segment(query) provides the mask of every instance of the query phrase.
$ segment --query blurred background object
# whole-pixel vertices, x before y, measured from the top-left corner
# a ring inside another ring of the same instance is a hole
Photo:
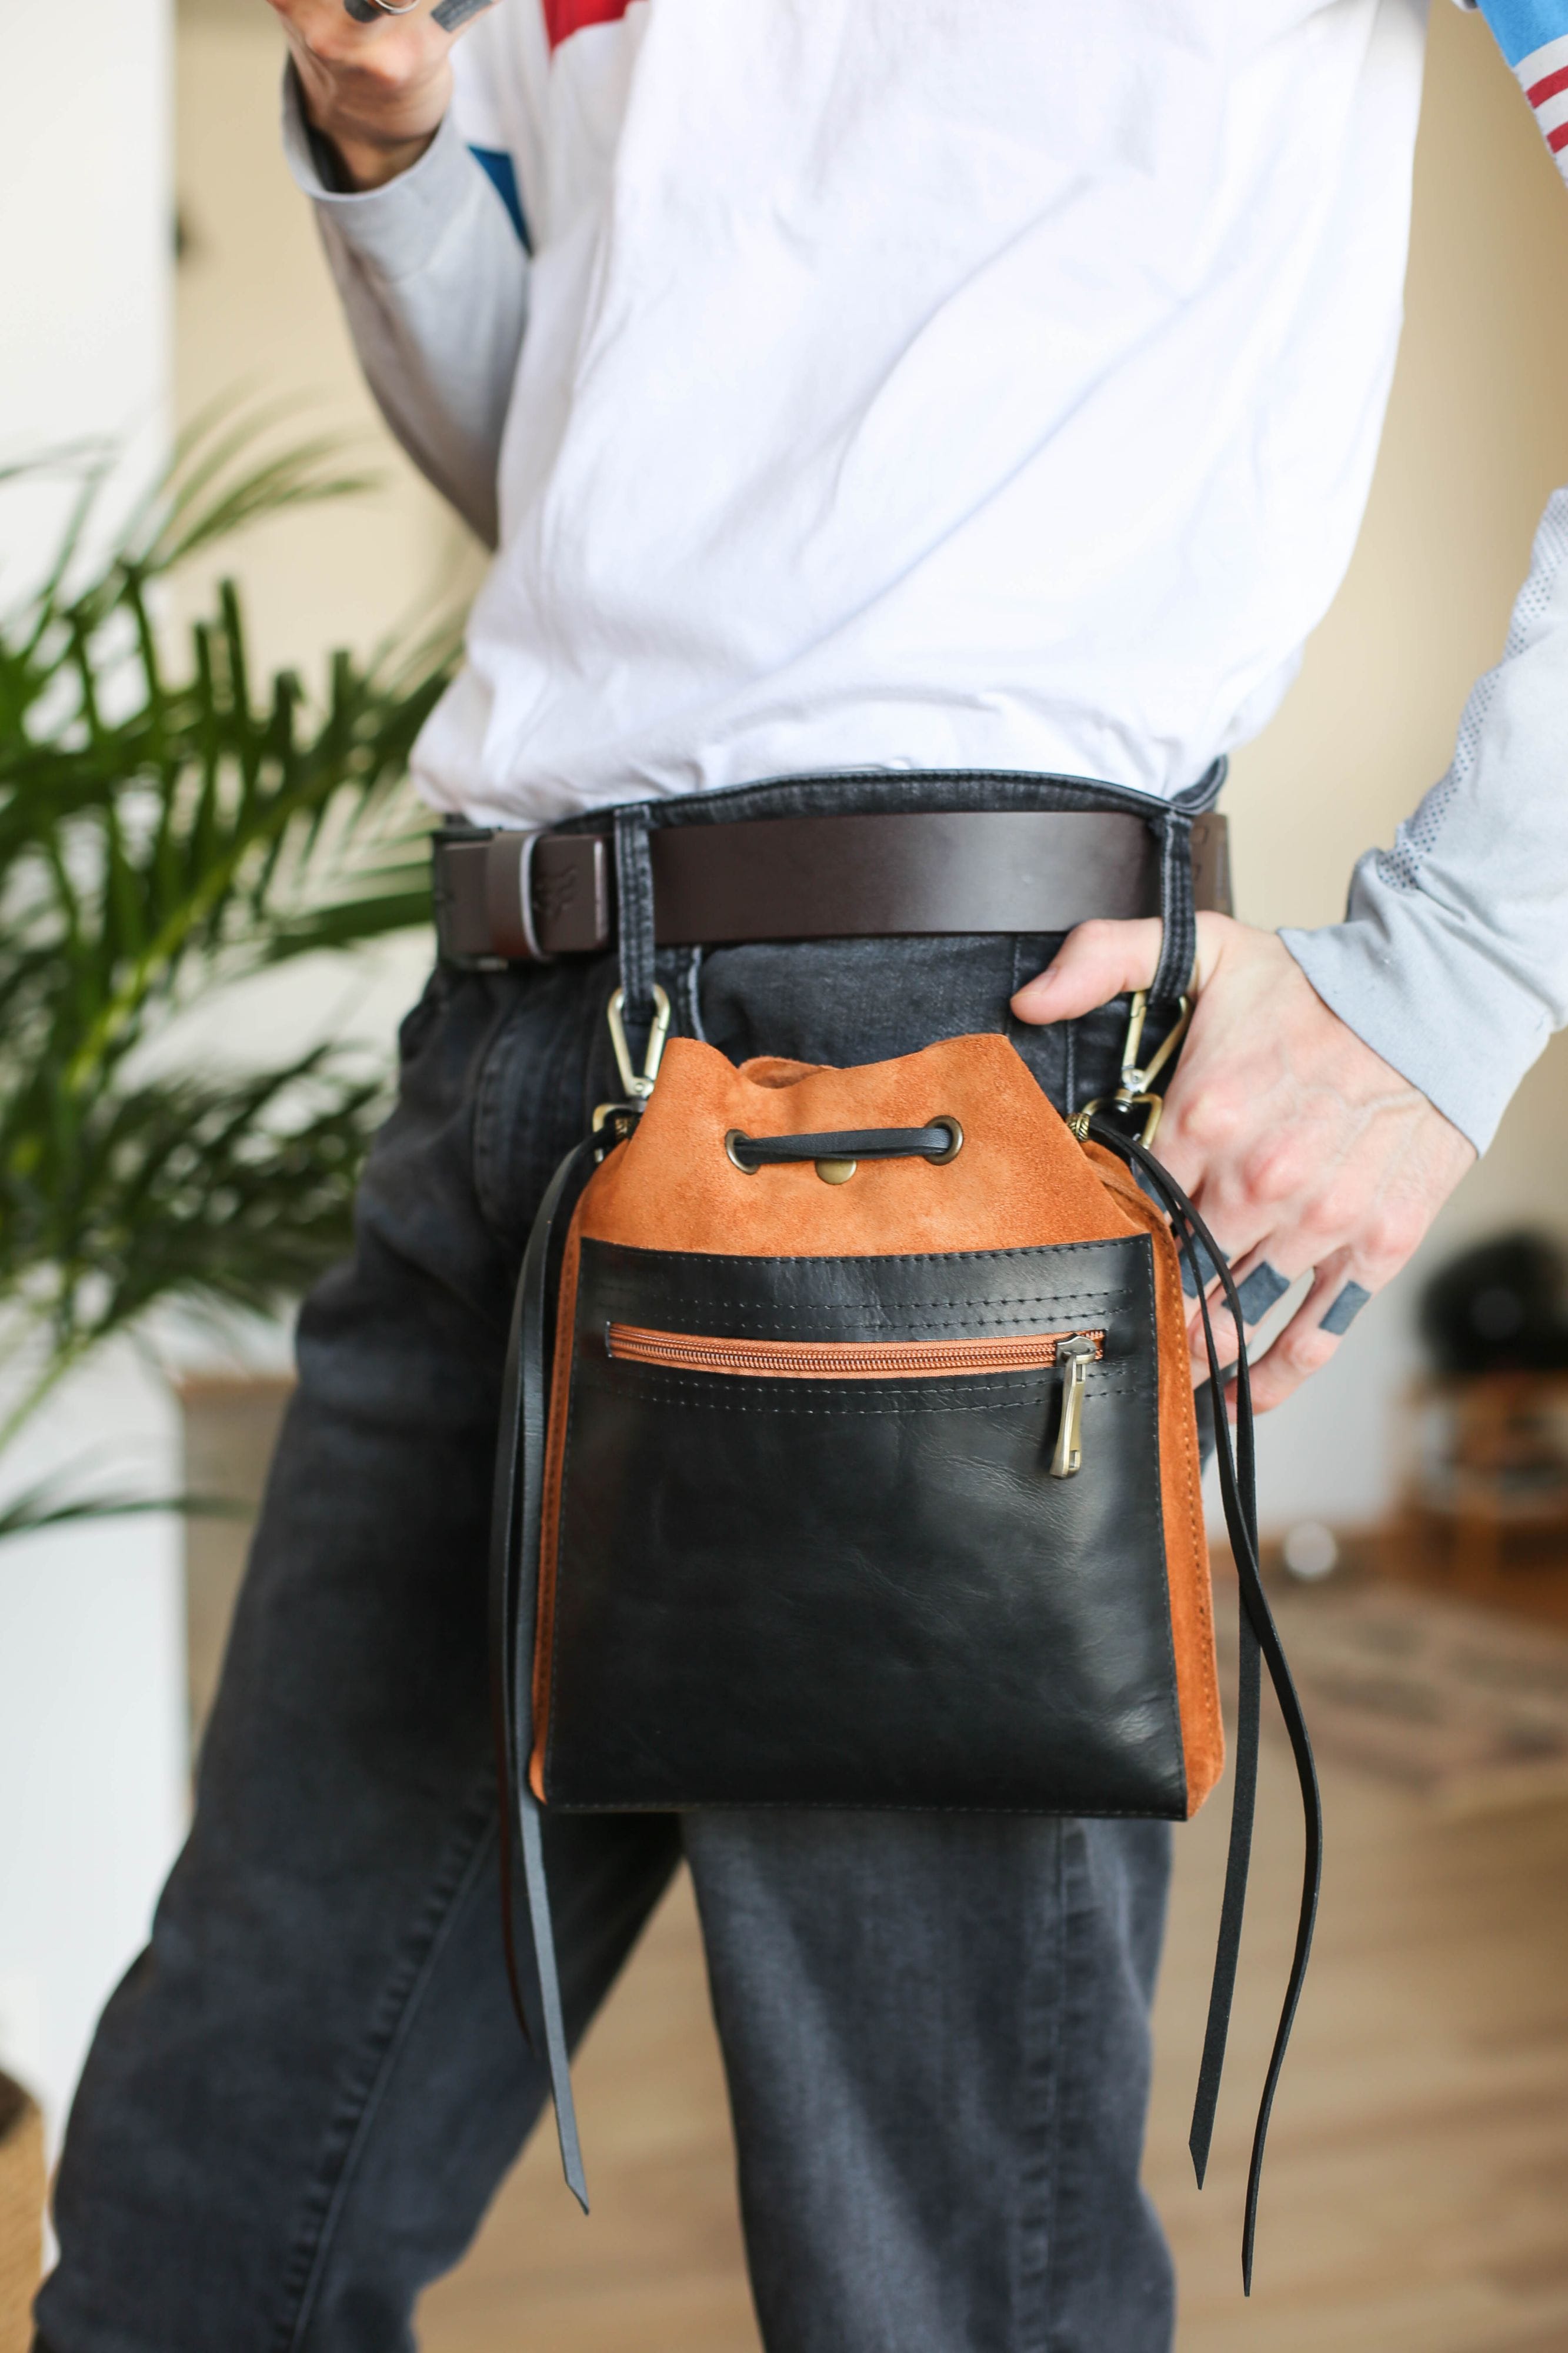
[[[1416,1321],[1431,1367],[1410,1381],[1403,1408],[1402,1491],[1379,1547],[1384,1567],[1395,1576],[1568,1626],[1568,1251],[1548,1232],[1523,1229],[1473,1244],[1436,1270],[1420,1293]]]
[[[10,2077],[0,2073],[0,2353],[27,2353],[32,2341],[31,2304],[42,2275],[46,2165],[42,2117],[33,2099]]]
[[[1418,1328],[1439,1377],[1466,1377],[1498,1372],[1568,1372],[1568,1254],[1551,1234],[1525,1229],[1471,1245],[1429,1278],[1420,1295]]]

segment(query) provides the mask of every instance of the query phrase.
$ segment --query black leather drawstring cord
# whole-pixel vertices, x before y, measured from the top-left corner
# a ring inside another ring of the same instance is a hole
[[[939,1120],[919,1129],[856,1130],[751,1136],[733,1130],[725,1139],[730,1159],[749,1172],[766,1166],[828,1159],[879,1160],[918,1157],[939,1162],[953,1159],[963,1144],[963,1134],[955,1121]]]
[[[547,1376],[552,1242],[562,1209],[570,1206],[602,1140],[590,1136],[565,1156],[546,1190],[525,1250],[512,1316],[503,1382],[493,1507],[489,1575],[491,1689],[500,1814],[500,1849],[506,1966],[514,2008],[530,2047],[546,2056],[565,2179],[586,2213],[588,2202],[574,2110],[542,1846],[541,1811],[528,1778],[532,1739],[532,1664],[542,1535],[539,1502],[543,1485],[549,1387]],[[514,1927],[513,1840],[522,1861],[539,2006],[538,2022],[531,2022],[522,1986]]]
[[[1260,1722],[1260,1663],[1266,1661],[1296,1763],[1305,1821],[1303,1883],[1292,1964],[1257,2117],[1248,2175],[1243,2235],[1243,2288],[1250,2294],[1262,2161],[1272,2108],[1310,1957],[1321,1881],[1322,1826],[1321,1797],[1308,1729],[1260,1577],[1257,1525],[1255,1445],[1249,1377],[1245,1351],[1229,1373],[1237,1391],[1237,1440],[1234,1449],[1224,1399],[1227,1372],[1220,1364],[1205,1293],[1200,1287],[1199,1303],[1209,1367],[1221,1500],[1237,1566],[1239,1593],[1238,1715],[1230,1839],[1209,2010],[1189,2143],[1200,2188],[1206,2170],[1227,2036],[1241,1937],[1255,1810]],[[1095,1116],[1089,1121],[1089,1134],[1128,1161],[1167,1212],[1178,1242],[1196,1275],[1204,1252],[1219,1279],[1237,1333],[1244,1325],[1229,1266],[1193,1204],[1161,1163],[1115,1123]]]

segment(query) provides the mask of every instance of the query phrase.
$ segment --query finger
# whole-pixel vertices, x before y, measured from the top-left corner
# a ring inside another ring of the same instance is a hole
[[[1295,1314],[1252,1367],[1254,1399],[1258,1411],[1268,1411],[1283,1402],[1335,1354],[1357,1316],[1373,1297],[1376,1287],[1369,1266],[1357,1272],[1357,1255],[1350,1248],[1335,1253],[1317,1270],[1315,1280]]]
[[[1277,1264],[1272,1243],[1267,1249],[1251,1251],[1232,1275],[1243,1324],[1240,1338],[1224,1291],[1216,1281],[1205,1299],[1221,1364],[1234,1364],[1241,1351],[1242,1340],[1251,1345],[1257,1331],[1304,1276],[1314,1271],[1310,1268],[1289,1271]],[[1195,1376],[1207,1377],[1208,1361],[1202,1311],[1194,1309],[1188,1321],[1190,1356]]]
[[[439,4],[430,11],[431,21],[448,35],[455,36],[475,17],[494,5],[494,0],[439,0]],[[388,16],[417,13],[418,0],[411,7],[403,0],[395,6],[383,8],[376,0],[342,0],[343,8],[350,16],[362,25],[372,25]]]
[[[1078,1018],[1128,991],[1150,987],[1159,960],[1163,928],[1158,917],[1125,921],[1096,920],[1080,924],[1069,934],[1049,967],[1018,990],[1011,1001],[1014,1013],[1024,1021],[1040,1025]]]
[[[1373,1206],[1359,1203],[1350,1217],[1331,1185],[1313,1196],[1295,1219],[1282,1221],[1282,1229],[1270,1238],[1268,1254],[1284,1268],[1313,1264],[1314,1282],[1296,1310],[1253,1368],[1255,1402],[1259,1411],[1274,1409],[1326,1364],[1369,1301],[1384,1289],[1413,1254],[1426,1223],[1420,1201],[1403,1188],[1389,1188]]]

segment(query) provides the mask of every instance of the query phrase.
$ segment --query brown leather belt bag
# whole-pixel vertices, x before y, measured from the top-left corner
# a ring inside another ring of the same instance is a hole
[[[716,945],[763,940],[1060,932],[1089,919],[1158,915],[1162,907],[1159,841],[1140,816],[1100,810],[912,812],[760,819],[655,827],[648,836],[657,945]],[[441,954],[457,963],[530,962],[605,951],[616,938],[614,840],[605,833],[547,831],[438,836],[435,851],[435,892]],[[1212,811],[1191,821],[1193,893],[1195,909],[1231,912],[1226,819]]]

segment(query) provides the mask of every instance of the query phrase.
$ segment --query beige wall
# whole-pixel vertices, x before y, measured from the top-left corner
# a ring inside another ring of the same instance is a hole
[[[1543,297],[1568,278],[1568,200],[1483,23],[1437,0],[1419,156],[1406,337],[1367,522],[1345,587],[1309,648],[1301,677],[1267,734],[1237,759],[1229,799],[1244,913],[1268,924],[1332,920],[1356,854],[1393,827],[1447,764],[1457,719],[1472,679],[1497,658],[1541,506],[1568,473],[1568,308]],[[179,290],[178,375],[182,414],[237,383],[319,394],[321,410],[383,450],[389,487],[373,502],[272,528],[242,565],[267,654],[300,659],[332,639],[366,645],[402,617],[426,608],[463,573],[463,537],[379,430],[358,379],[307,215],[285,173],[276,143],[277,33],[262,0],[186,0],[181,33],[179,180],[191,243]],[[1369,1312],[1330,1372],[1270,1425],[1263,1450],[1266,1516],[1366,1518],[1387,1493],[1390,1410],[1410,1365],[1407,1280]],[[1531,1077],[1486,1165],[1461,1188],[1425,1259],[1480,1227],[1524,1216],[1564,1223],[1568,1049],[1560,1042]],[[405,957],[375,1003],[383,1019],[416,967]]]
[[[1234,821],[1241,913],[1264,924],[1323,923],[1339,913],[1353,859],[1373,841],[1388,841],[1399,818],[1447,766],[1458,715],[1473,679],[1498,659],[1536,522],[1551,490],[1568,480],[1568,307],[1551,296],[1568,280],[1568,195],[1482,20],[1434,0],[1426,89],[1418,153],[1405,331],[1380,463],[1357,553],[1338,599],[1309,645],[1300,677],[1272,725],[1237,758],[1226,802]],[[1412,1365],[1408,1310],[1422,1271],[1469,1236],[1517,1219],[1568,1228],[1568,1039],[1559,1039],[1526,1081],[1489,1156],[1458,1190],[1415,1266],[1365,1316],[1331,1369],[1267,1427],[1260,1453],[1265,1516],[1370,1517],[1385,1500],[1391,1456],[1390,1412]]]
[[[176,393],[183,425],[215,402],[249,394],[299,404],[284,428],[292,436],[329,429],[345,438],[351,457],[385,478],[375,494],[268,525],[254,534],[237,568],[243,574],[259,660],[315,665],[324,649],[343,643],[366,651],[393,628],[424,623],[478,576],[468,533],[391,443],[364,389],[316,237],[311,210],[296,191],[281,154],[277,121],[284,44],[265,0],[183,0],[179,19],[176,175],[184,248],[176,288]]]

